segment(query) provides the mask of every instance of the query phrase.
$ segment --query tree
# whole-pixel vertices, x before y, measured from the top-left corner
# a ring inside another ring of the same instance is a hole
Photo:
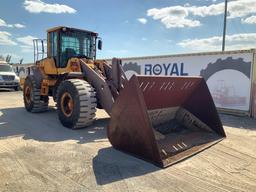
[[[8,54],[5,59],[6,62],[9,63],[10,63],[11,59],[12,56]]]

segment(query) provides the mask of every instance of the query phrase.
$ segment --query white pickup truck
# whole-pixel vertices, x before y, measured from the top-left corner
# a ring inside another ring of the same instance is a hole
[[[8,64],[4,61],[0,61],[0,88],[11,88],[17,91],[18,91],[20,87],[19,83],[20,79],[19,78],[13,70],[12,66]]]

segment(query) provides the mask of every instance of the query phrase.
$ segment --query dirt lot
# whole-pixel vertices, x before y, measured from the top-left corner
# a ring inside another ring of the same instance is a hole
[[[60,125],[52,102],[50,112],[39,114],[28,114],[23,107],[22,96],[21,92],[0,91],[0,191],[95,191],[163,191],[169,192],[174,191],[256,191],[256,121],[245,117],[241,118],[225,115],[221,116],[228,137],[218,144],[184,161],[165,169],[160,169],[151,164],[113,149],[106,137],[106,129],[109,119],[104,111],[97,111],[97,119],[94,125],[88,128],[80,130],[69,130]]]

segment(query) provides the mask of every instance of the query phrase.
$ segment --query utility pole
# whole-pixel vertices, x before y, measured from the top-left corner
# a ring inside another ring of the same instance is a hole
[[[222,47],[222,51],[225,51],[225,46],[226,32],[226,28],[227,16],[227,12],[228,0],[225,0],[225,8],[224,17],[224,21],[223,36]]]

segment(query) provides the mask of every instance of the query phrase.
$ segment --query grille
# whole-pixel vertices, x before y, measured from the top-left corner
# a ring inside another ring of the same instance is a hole
[[[9,75],[3,75],[2,77],[4,81],[13,81],[15,78],[15,76]]]

